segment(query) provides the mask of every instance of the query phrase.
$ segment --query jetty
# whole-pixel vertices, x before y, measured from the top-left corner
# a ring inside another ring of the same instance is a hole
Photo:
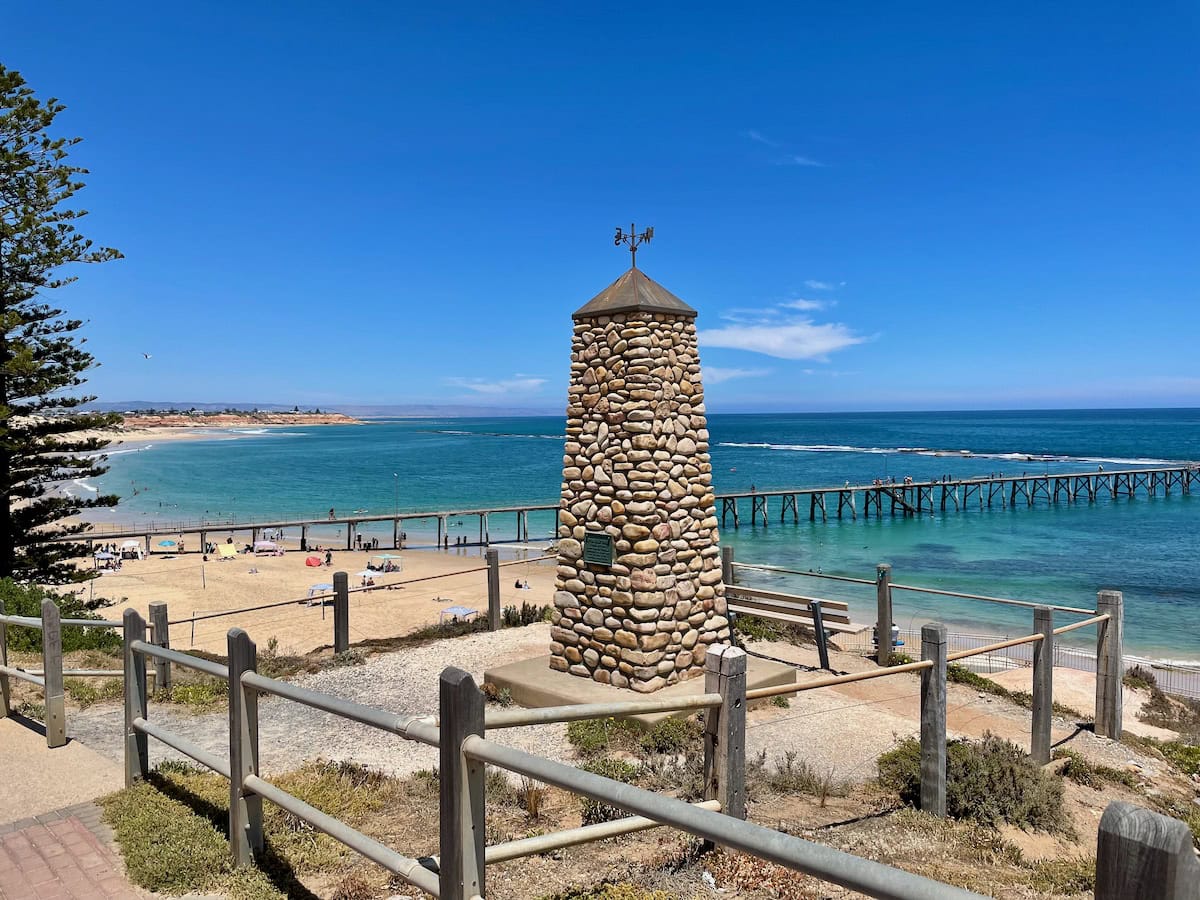
[[[1184,466],[1058,474],[1051,473],[985,476],[955,480],[884,482],[836,487],[796,488],[716,495],[722,527],[767,526],[775,514],[779,523],[798,523],[805,508],[810,521],[862,516],[917,516],[938,512],[1028,506],[1124,497],[1190,494],[1193,484],[1200,482],[1200,464]],[[298,531],[302,547],[308,549],[310,529],[333,526],[345,527],[345,549],[356,549],[356,536],[365,524],[392,523],[392,548],[401,548],[406,523],[431,522],[436,526],[436,544],[441,547],[450,535],[451,523],[474,518],[478,531],[478,547],[496,543],[490,533],[496,518],[512,516],[515,520],[515,543],[530,542],[529,513],[539,512],[557,513],[559,503],[514,506],[320,517],[285,517],[259,520],[213,519],[98,526],[84,535],[56,539],[99,542],[130,538],[143,540],[149,553],[153,537],[197,535],[202,549],[211,533],[247,533],[253,544],[265,532]],[[749,521],[742,518],[748,503]]]
[[[731,523],[736,530],[742,524],[740,503],[749,503],[749,526],[768,525],[774,507],[781,523],[798,523],[806,505],[809,521],[827,521],[829,517],[856,519],[860,508],[865,518],[887,515],[914,516],[950,511],[964,511],[976,505],[979,509],[1029,507],[1040,501],[1050,504],[1096,501],[1101,498],[1169,496],[1175,490],[1184,495],[1190,494],[1193,483],[1200,481],[1200,464],[1182,466],[1104,471],[1102,467],[1086,473],[1028,473],[926,481],[876,481],[872,484],[835,487],[757,491],[719,496],[721,526]]]

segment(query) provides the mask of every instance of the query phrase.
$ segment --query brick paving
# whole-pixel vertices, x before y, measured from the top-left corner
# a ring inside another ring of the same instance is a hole
[[[99,808],[90,802],[0,826],[0,900],[143,900],[147,895],[133,888],[123,875],[121,862],[111,848],[111,836],[101,821]]]

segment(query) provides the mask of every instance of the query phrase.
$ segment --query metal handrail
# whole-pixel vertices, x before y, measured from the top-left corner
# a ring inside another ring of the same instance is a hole
[[[624,835],[663,826],[660,822],[641,816],[632,816],[624,818],[506,842],[485,847],[485,863],[489,865],[549,851]],[[723,805],[715,799],[693,803],[696,807],[717,812],[721,811]]]
[[[747,569],[768,571],[777,573],[811,577],[870,586],[875,586],[877,581],[853,577],[789,569],[781,567],[763,564],[751,564],[741,563],[734,561],[733,566]]]
[[[979,900],[982,896],[739,819],[702,808],[490,741],[472,734],[462,742],[462,753],[470,757],[611,805],[763,859],[792,868],[870,896],[900,900]]]
[[[1010,647],[1043,640],[1044,634],[1033,634],[990,644],[975,648],[971,648],[947,654],[947,663],[973,656],[985,654]]]
[[[432,717],[412,716],[402,716],[372,707],[267,677],[255,672],[248,671],[241,674],[242,684],[258,691],[291,700],[348,719],[393,733],[405,738],[437,747],[439,743],[438,729]]]
[[[251,774],[243,777],[243,784],[246,789],[270,801],[360,854],[413,885],[436,897],[440,896],[439,876],[422,866],[421,862],[404,856],[386,846],[259,777]]]
[[[130,645],[131,651],[153,658],[196,670],[224,680],[228,680],[228,667],[214,662],[174,650],[147,643],[143,641],[133,641]]]
[[[111,628],[118,629],[123,628],[123,622],[119,621],[72,618],[60,619],[60,626],[80,627]],[[15,625],[13,626],[34,628],[40,630],[43,626],[42,619],[37,617],[14,615],[0,615],[0,624]],[[153,624],[147,623],[147,628],[153,630]]]
[[[133,728],[155,738],[161,742],[231,780],[231,770],[228,762],[169,730],[161,728],[141,717],[135,717],[131,723]]]
[[[45,687],[45,679],[21,669],[5,665],[0,665],[0,675],[13,677],[34,684],[38,686]]]
[[[746,699],[750,700],[801,692],[814,689],[866,680],[922,670],[933,666],[933,660],[923,660],[909,663],[856,673],[826,677],[807,682],[765,687],[746,691]]]
[[[1107,613],[1054,629],[1052,634],[1057,635],[1109,620],[1110,616]]]
[[[664,698],[647,700],[568,705],[542,708],[487,710],[485,714],[485,728],[496,729],[588,719],[712,708],[722,706],[722,696],[718,693],[707,693],[696,696],[680,698]]]
[[[1096,609],[1086,609],[1055,604],[971,594],[925,587],[890,583],[891,589],[968,599],[1032,608],[1046,606],[1053,610],[1075,614],[1092,615],[1096,613]]]

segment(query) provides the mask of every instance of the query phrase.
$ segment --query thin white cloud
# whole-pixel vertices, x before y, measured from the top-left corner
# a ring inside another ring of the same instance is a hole
[[[826,301],[813,299],[797,298],[779,304],[781,307],[805,311],[814,311],[823,309],[830,305],[833,305],[832,301]]]
[[[519,375],[511,378],[490,381],[478,378],[449,377],[444,380],[450,385],[463,388],[480,394],[491,395],[524,394],[536,392],[548,379],[523,375]]]
[[[840,282],[836,284],[829,282],[810,279],[804,282],[805,286],[811,290],[832,291],[845,285],[845,282]]]
[[[857,334],[841,323],[816,323],[804,317],[788,323],[772,322],[752,325],[740,324],[701,331],[698,338],[702,346],[739,349],[785,359],[809,359],[825,361],[831,353],[865,342],[868,338]]]
[[[780,145],[779,143],[770,139],[757,130],[751,129],[744,132],[745,136],[752,141],[777,149]]]
[[[812,167],[826,167],[827,164],[799,154],[788,154],[778,160],[776,165],[787,166]]]
[[[705,366],[703,370],[703,381],[708,384],[717,384],[737,378],[760,377],[770,374],[770,370],[760,369],[729,368],[713,366]]]

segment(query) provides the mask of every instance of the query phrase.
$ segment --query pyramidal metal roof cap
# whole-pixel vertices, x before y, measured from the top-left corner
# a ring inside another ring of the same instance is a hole
[[[631,268],[572,315],[574,320],[592,318],[626,312],[662,313],[681,317],[694,318],[698,315],[696,310],[636,268]]]

